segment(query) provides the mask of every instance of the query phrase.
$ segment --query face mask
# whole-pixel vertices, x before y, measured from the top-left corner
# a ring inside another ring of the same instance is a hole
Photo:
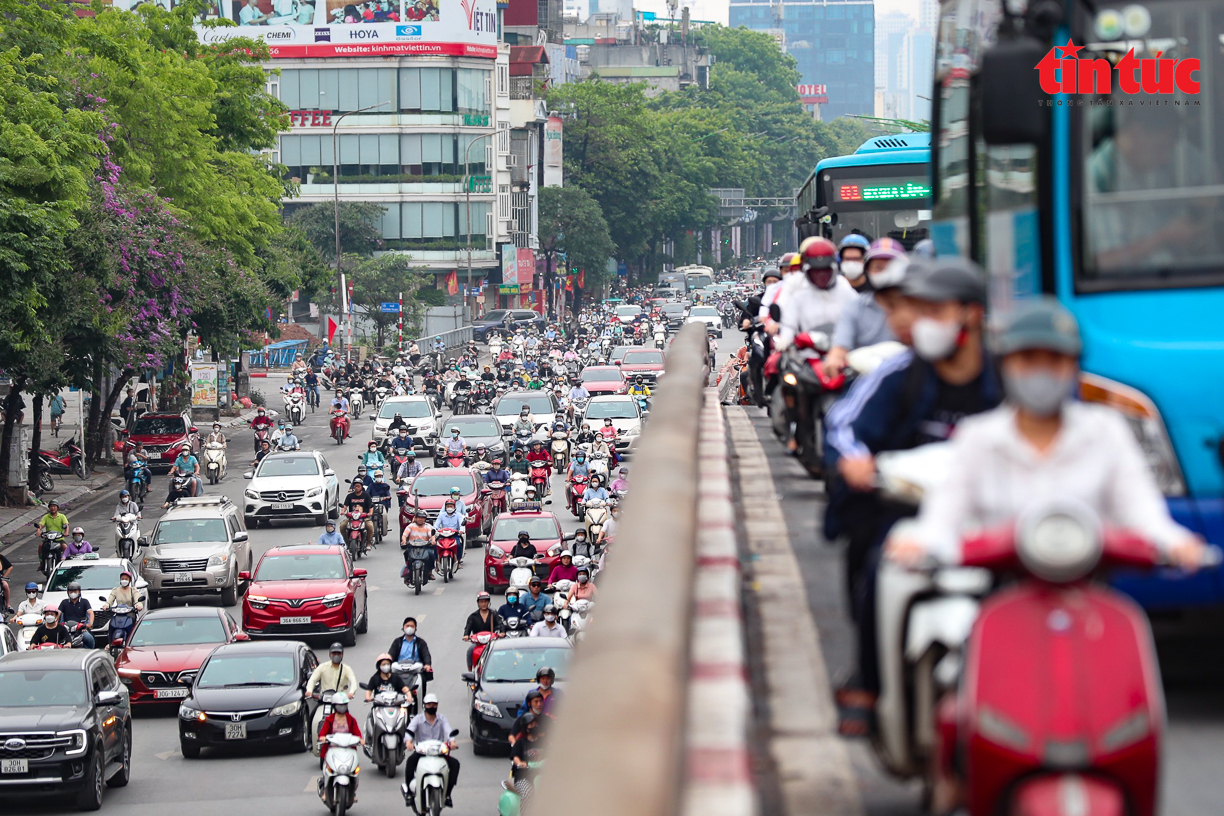
[[[379,665],[380,672],[386,674],[390,672],[391,668],[391,664],[387,663],[383,663]]]
[[[516,604],[518,599],[516,595],[507,595],[507,603],[512,604]]]
[[[1044,371],[1020,375],[1010,375],[1003,372],[1002,379],[1007,396],[1020,407],[1040,417],[1049,417],[1057,413],[1065,400],[1069,398],[1075,379],[1074,375],[1066,378]]]
[[[79,598],[81,593],[77,592],[70,592],[69,594],[69,598],[73,600],[75,600]]]
[[[330,661],[334,664],[339,665],[342,661],[342,655],[338,654],[331,654],[330,657]]]
[[[44,616],[44,623],[48,625],[48,626],[53,625],[56,621],[56,617],[52,615]]]
[[[585,575],[579,575],[578,578],[579,583],[586,584],[589,580],[589,576]]]
[[[32,593],[27,593],[27,597],[30,601],[34,601],[37,597],[37,593],[36,593],[30,592]]]
[[[546,621],[551,622],[555,621],[557,616],[549,614],[551,615],[546,615],[544,616]]]
[[[841,262],[840,268],[844,276],[851,280],[857,279],[863,275],[864,267],[863,261],[859,260],[849,260]]]
[[[121,587],[128,587],[130,584],[130,580],[125,579],[121,579],[119,583]]]
[[[73,537],[73,541],[78,544],[82,542],[83,541],[83,537],[74,535]]]
[[[426,706],[425,709],[426,713],[430,715],[436,715],[438,708],[437,706]]]
[[[412,637],[415,633],[415,627],[411,626],[405,626],[403,629],[405,636]]]
[[[336,713],[342,714],[346,714],[348,711],[348,704],[339,704],[334,706]]]
[[[946,322],[924,317],[915,320],[912,327],[912,336],[915,353],[924,360],[931,362],[947,359],[955,352],[962,328],[960,323]]]

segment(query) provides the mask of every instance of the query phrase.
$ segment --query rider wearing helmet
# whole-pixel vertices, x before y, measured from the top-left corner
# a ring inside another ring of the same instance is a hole
[[[519,602],[520,590],[516,587],[508,587],[506,594],[506,602],[498,608],[497,613],[503,621],[507,621],[512,618],[516,618],[523,619],[526,615],[526,610]]]
[[[436,741],[444,743],[451,749],[442,756],[448,764],[448,784],[445,793],[445,807],[453,807],[451,796],[460,772],[460,762],[452,755],[458,745],[451,736],[451,726],[445,717],[438,712],[439,701],[435,694],[425,694],[423,708],[408,725],[406,731],[406,746],[408,754],[405,770],[405,783],[401,788],[407,802],[409,795],[409,784],[414,780],[417,765],[422,755],[413,750],[415,742]]]
[[[120,516],[128,514],[136,515],[139,518],[141,514],[141,509],[139,505],[131,499],[131,495],[127,489],[122,489],[119,494],[119,499],[110,521],[116,521]]]
[[[89,601],[82,596],[82,589],[80,583],[74,580],[69,583],[67,589],[68,597],[60,602],[58,610],[63,623],[70,631],[83,623],[82,636],[82,646],[87,649],[94,649],[94,639],[90,630],[93,628],[95,616]]]
[[[473,634],[484,632],[499,632],[503,627],[503,622],[500,616],[490,608],[491,596],[487,591],[479,591],[476,597],[478,609],[469,615],[465,623],[463,641],[471,641]],[[472,658],[475,645],[474,643],[468,648],[467,663],[469,670],[472,665]]]
[[[595,585],[591,580],[589,567],[583,566],[577,569],[577,576],[575,584],[571,588],[567,596],[566,602],[567,606],[574,600],[595,600],[597,589]]]
[[[30,581],[25,586],[26,600],[21,601],[16,610],[16,615],[19,616],[27,614],[42,614],[47,607],[47,603],[38,597],[39,587],[37,583]]]
[[[138,610],[142,609],[143,605],[139,603],[136,591],[133,585],[133,576],[131,572],[125,569],[119,575],[119,585],[113,588],[101,609],[105,610],[116,605],[126,605]]]
[[[544,610],[543,620],[534,624],[530,632],[530,637],[564,638],[568,635],[563,626],[558,623],[558,615],[556,607],[552,604],[547,604]]]
[[[343,662],[344,648],[340,642],[332,643],[329,649],[329,660],[320,664],[309,677],[305,692],[307,698],[320,697],[324,691],[333,691],[338,693],[333,705],[338,703],[339,694],[344,694],[348,700],[357,694],[358,682],[352,668]],[[320,745],[317,737],[319,730],[318,720],[322,715],[322,705],[316,709],[314,726],[311,733],[315,736],[314,746]]]
[[[855,299],[855,290],[838,272],[835,247],[827,238],[813,237],[805,240],[801,248],[803,279],[791,295],[779,301],[782,313],[778,344],[782,349],[792,344],[805,356],[811,356],[812,340],[810,333],[820,328],[836,324],[844,307]]]
[[[888,321],[888,315],[898,304],[900,297],[898,289],[908,264],[903,248],[898,241],[884,237],[871,244],[865,256],[865,275],[871,285],[844,309],[833,334],[832,347],[824,360],[825,373],[832,374],[844,369],[847,352],[857,348],[897,339]]]
[[[555,687],[556,672],[550,667],[544,666],[536,671],[537,690],[543,696],[542,712],[546,715],[550,715],[558,698],[558,691]],[[524,700],[524,707],[527,701]]]
[[[84,531],[82,527],[78,526],[72,529],[71,534],[71,539],[67,544],[64,551],[64,558],[67,559],[84,554],[93,552],[91,544],[84,539]]]
[[[72,636],[66,627],[60,624],[60,613],[55,608],[45,607],[42,611],[43,621],[35,630],[30,642],[30,647],[34,648],[46,644],[54,644],[62,646],[69,646],[72,642]]]
[[[569,550],[564,550],[561,554],[559,563],[554,566],[548,577],[547,582],[550,586],[560,581],[565,580],[574,581],[577,577],[577,569],[573,564],[573,553]]]
[[[838,260],[842,274],[856,291],[863,291],[868,282],[865,273],[865,262],[864,257],[870,247],[870,243],[866,237],[859,233],[851,233],[844,237],[838,246]]]
[[[346,733],[358,737],[364,746],[365,742],[356,719],[349,711],[351,696],[343,692],[339,692],[332,699],[333,711],[324,718],[318,733],[321,763],[325,758],[329,746],[325,739],[329,734],[338,733]]]
[[[376,693],[390,691],[410,696],[410,690],[400,675],[394,674],[392,670],[393,659],[389,653],[382,653],[375,660],[375,671],[366,684],[365,702],[370,702]]]

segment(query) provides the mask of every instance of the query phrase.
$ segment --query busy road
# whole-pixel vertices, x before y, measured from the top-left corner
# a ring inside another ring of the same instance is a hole
[[[398,578],[404,561],[396,542],[397,526],[393,516],[390,534],[381,546],[355,565],[368,571],[369,628],[343,656],[362,683],[376,670],[375,660],[401,632],[401,622],[408,614],[417,618],[419,634],[431,649],[435,677],[427,689],[440,697],[440,711],[458,731],[461,776],[454,794],[454,814],[494,813],[510,763],[505,756],[475,757],[468,736],[469,687],[461,679],[468,645],[461,640],[465,619],[476,607],[476,594],[482,590],[480,544],[468,548],[463,565],[450,583],[431,581],[417,598]],[[239,813],[298,814],[326,811],[317,794],[318,759],[305,754],[263,749],[206,750],[200,759],[187,759],[180,753],[176,703],[138,709],[135,714],[132,778],[127,787],[107,791],[106,807],[133,814],[212,814],[232,807]],[[351,438],[341,447],[328,437],[327,412],[309,412],[297,431],[303,450],[319,449],[342,480],[352,479],[372,429],[368,416],[354,419]],[[365,756],[358,795],[362,812],[398,812],[406,806],[400,791],[403,765],[393,779],[382,778]],[[113,524],[109,522],[119,486],[70,512],[72,525],[83,527],[105,557],[114,554]],[[252,458],[252,431],[239,427],[228,431],[228,474],[218,486],[206,486],[205,495],[227,495],[239,502],[245,486],[243,472]],[[249,529],[255,562],[269,547],[315,541],[323,529],[306,522],[281,522]],[[33,537],[27,534],[28,542],[10,555],[16,566],[12,579],[17,597],[26,581],[39,581]],[[160,514],[168,479],[157,476],[144,510],[144,529],[149,531]],[[559,500],[552,507],[567,535],[579,525]],[[219,605],[216,596],[171,599],[169,605]],[[65,804],[33,801],[28,812],[59,813]],[[320,660],[326,661],[329,637],[310,642]],[[367,704],[355,701],[351,712],[365,728]],[[276,408],[275,388],[284,381],[272,378],[267,389]],[[241,605],[226,610],[240,623]],[[554,475],[553,492],[558,496],[562,480]],[[504,603],[504,596],[494,594],[493,609]]]

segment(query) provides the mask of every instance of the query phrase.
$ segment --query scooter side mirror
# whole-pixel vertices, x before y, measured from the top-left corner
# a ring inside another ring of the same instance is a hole
[[[363,690],[369,690],[369,688],[368,684],[364,682],[360,682],[359,684],[359,688]]]
[[[453,738],[459,735],[460,731],[457,729],[455,729],[450,732],[449,737]]]
[[[780,306],[776,303],[770,305],[769,310],[769,317],[775,322],[780,322],[782,318],[782,312]]]
[[[469,671],[461,673],[461,681],[468,683],[475,683],[475,676],[474,672]]]

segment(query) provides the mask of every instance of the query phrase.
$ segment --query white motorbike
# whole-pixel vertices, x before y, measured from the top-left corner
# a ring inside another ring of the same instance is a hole
[[[299,425],[304,421],[305,413],[305,399],[303,394],[291,392],[285,394],[284,398],[285,408],[285,412],[291,423],[295,425]]]
[[[551,435],[552,440],[551,445],[551,451],[553,458],[554,470],[559,473],[564,472],[568,465],[569,453],[569,436],[567,432],[561,431],[554,431]]]
[[[398,765],[404,761],[404,738],[408,722],[408,699],[402,694],[391,691],[381,691],[374,695],[366,726],[367,738],[366,753],[388,778],[394,778]],[[362,683],[362,689],[368,688]]]
[[[528,588],[534,573],[535,560],[524,556],[510,558],[506,562],[514,567],[509,576],[507,590],[517,590],[521,596],[528,592]]]
[[[227,459],[224,446],[219,442],[214,441],[206,443],[203,450],[204,470],[210,484],[214,485],[226,477],[227,465]]]
[[[413,780],[402,787],[406,799],[411,805],[414,812],[420,816],[438,816],[445,806],[446,792],[449,785],[449,765],[446,760],[451,748],[448,743],[436,740],[426,740],[414,744],[414,751],[420,755]],[[460,733],[457,728],[449,734],[452,739]]]
[[[140,535],[139,516],[131,513],[125,513],[116,519],[115,537],[116,541],[116,553],[119,558],[134,559],[139,543]]]
[[[343,733],[328,734],[325,738],[329,746],[323,765],[323,771],[318,783],[320,797],[329,810],[336,816],[343,816],[355,801],[360,769],[358,747],[361,739],[353,734]]]
[[[562,610],[560,614],[563,622],[568,621],[569,639],[575,644],[585,636],[585,630],[589,623],[591,612],[595,602],[589,599],[575,599]]]
[[[348,397],[350,404],[350,411],[353,417],[359,417],[363,414],[364,402],[360,389],[354,388],[349,391]]]
[[[552,584],[550,588],[554,593],[551,600],[553,605],[560,609],[564,609],[566,597],[576,582],[568,579],[562,579]]]
[[[607,502],[600,499],[593,499],[585,504],[586,512],[584,523],[587,533],[588,540],[593,542],[597,540],[599,534],[603,529],[609,517],[609,508]]]
[[[607,484],[609,472],[608,460],[606,455],[596,452],[591,452],[588,457],[589,470],[592,477],[597,475],[601,477],[601,483]]]
[[[666,345],[666,331],[660,328],[655,330],[653,335],[655,347],[659,349],[665,349]]]
[[[509,488],[509,505],[512,509],[515,505],[526,501],[527,497],[527,488],[529,484],[529,478],[527,474],[517,473],[512,473]]]
[[[37,629],[43,622],[42,613],[28,612],[13,619],[17,632],[19,650],[23,651],[28,650],[33,637]]]

